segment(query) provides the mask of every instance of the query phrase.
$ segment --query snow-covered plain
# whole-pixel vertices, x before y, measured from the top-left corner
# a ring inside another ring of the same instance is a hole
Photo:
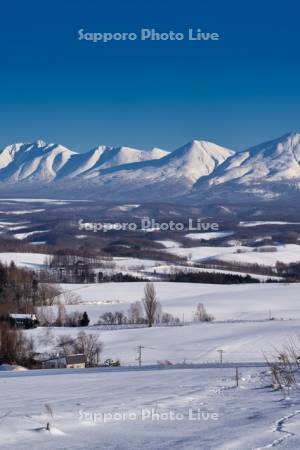
[[[198,285],[186,283],[155,283],[159,300],[162,304],[163,310],[177,316],[185,322],[185,326],[123,329],[105,329],[95,326],[90,327],[89,331],[99,334],[104,344],[103,357],[120,358],[123,364],[136,364],[136,346],[140,344],[150,348],[145,351],[144,357],[147,364],[154,364],[161,360],[169,360],[176,364],[185,360],[196,363],[217,360],[219,356],[217,350],[221,348],[225,350],[224,359],[228,361],[264,361],[264,352],[273,352],[275,346],[279,347],[290,338],[297,338],[300,326],[299,285],[268,284],[231,286],[215,285]],[[62,285],[62,290],[69,290],[81,296],[81,303],[77,305],[66,305],[67,312],[87,311],[92,325],[98,322],[99,317],[105,312],[128,311],[131,302],[143,299],[144,283],[106,283],[98,285]],[[190,324],[198,302],[203,303],[209,313],[214,315],[216,320],[212,323],[204,324]],[[52,328],[53,334],[77,334],[78,328]],[[30,332],[38,343],[43,341],[41,328]],[[41,352],[47,350],[44,345],[38,348]],[[54,315],[57,310],[54,305]]]
[[[0,211],[1,214],[10,215],[22,215],[34,213],[44,212],[46,210],[39,208],[41,209],[37,209],[21,210],[4,211]]]
[[[206,246],[184,247],[180,245],[169,247],[167,244],[168,252],[177,255],[181,257],[191,258],[192,261],[199,261],[204,260],[209,258],[216,259],[222,259],[227,254],[235,254],[238,248],[234,247],[226,247]],[[249,247],[242,247],[238,247],[239,250],[244,252],[248,251],[252,251],[253,249]]]
[[[129,257],[114,257],[111,261],[115,267],[110,271],[117,272],[130,273],[131,275],[142,278],[144,277],[151,278],[151,274],[164,274],[169,273],[173,270],[177,270],[182,271],[187,270],[203,272],[215,272],[231,274],[239,274],[238,272],[229,270],[202,268],[194,268],[188,263],[185,265],[177,265],[167,264],[163,261]],[[44,254],[28,253],[21,253],[5,252],[0,254],[0,261],[5,264],[9,264],[13,260],[18,267],[26,267],[34,269],[42,268],[48,255]],[[43,231],[38,231],[19,233],[14,236],[24,240],[27,236],[45,233],[50,230],[45,230]],[[168,248],[176,250],[179,248],[179,244],[174,241],[161,241],[163,244],[167,243]],[[248,273],[259,280],[264,281],[271,277],[265,276]],[[207,255],[213,247],[200,247]],[[83,239],[86,235],[77,235],[77,238]],[[194,248],[190,249],[182,249],[185,250],[191,250],[192,256]],[[241,273],[242,276],[246,276],[246,273]],[[215,247],[217,250],[221,247]],[[227,248],[225,246],[220,249]]]
[[[246,263],[254,264],[256,263],[268,266],[275,266],[278,261],[284,263],[288,264],[298,262],[300,261],[300,246],[295,244],[288,244],[284,245],[280,245],[274,246],[276,251],[268,251],[266,247],[261,247],[257,249],[259,250],[254,252],[252,248],[247,251],[239,253],[226,253],[226,254],[217,256],[217,259],[224,261]]]
[[[284,338],[295,334],[300,322],[299,284],[268,283],[233,285],[218,285],[164,282],[155,282],[157,295],[164,311],[170,313],[186,323],[191,322],[198,303],[203,303],[208,312],[214,316],[216,321],[198,328],[193,325],[157,328],[153,330],[141,329],[115,330],[93,330],[100,333],[105,343],[105,351],[107,356],[115,355],[131,365],[134,360],[132,349],[139,342],[146,342],[149,347],[153,341],[160,340],[163,344],[161,354],[148,354],[148,362],[152,363],[161,358],[171,358],[177,362],[188,357],[197,362],[205,357],[215,361],[217,347],[225,347],[228,355],[232,352],[250,350],[245,355],[246,360],[261,360],[264,348],[273,342],[280,342]],[[145,282],[130,283],[68,284],[61,284],[61,300],[67,302],[70,298],[69,293],[76,295],[78,304],[66,304],[67,311],[87,311],[91,320],[90,325],[97,324],[100,316],[105,312],[123,311],[127,313],[131,303],[143,300]],[[42,267],[48,255],[32,253],[2,253],[0,260],[8,263],[13,259],[18,266],[37,268]],[[117,258],[117,270],[127,267],[137,271],[137,265],[143,261],[127,258]],[[161,269],[156,261],[144,260],[143,265],[147,272]],[[77,331],[64,329],[55,329],[55,333],[75,332]],[[55,315],[57,306],[52,306]],[[255,348],[254,357],[249,357]],[[270,322],[269,318],[277,319]],[[126,347],[129,353],[124,352]]]
[[[26,253],[8,252],[0,253],[0,262],[4,264],[9,264],[13,262],[19,267],[25,267],[29,268],[34,269],[42,268],[48,255],[39,253]]]
[[[243,221],[239,223],[239,226],[244,227],[254,227],[259,226],[274,225],[278,226],[277,225],[281,226],[282,225],[299,225],[300,223],[298,222],[294,222],[276,221]]]
[[[291,263],[300,261],[300,245],[294,244],[289,244],[273,246],[274,251],[267,251],[266,247],[260,247],[257,249],[250,247],[243,246],[221,247],[212,246],[202,247],[193,247],[185,248],[179,245],[170,247],[167,243],[166,247],[170,253],[183,257],[191,258],[192,261],[200,261],[212,259],[223,261],[252,264],[258,264],[270,266],[275,266],[278,261],[285,263]]]
[[[299,429],[300,422],[298,406],[299,396],[293,392],[290,399],[283,401],[281,392],[273,392],[268,385],[269,381],[260,368],[240,368],[240,387],[235,387],[235,368],[226,368],[206,368],[132,370],[116,369],[31,371],[22,373],[6,372],[0,373],[1,397],[0,409],[1,445],[2,450],[53,449],[96,450],[100,449],[119,450],[161,449],[192,450],[256,450],[278,446],[290,450],[300,448]],[[47,421],[50,423],[50,431],[45,430]]]
[[[61,199],[39,198],[3,198],[5,199],[0,199],[0,203],[10,203],[8,202],[17,203],[40,203],[56,205],[65,205],[70,203],[79,202],[90,202],[90,200],[79,200],[81,199],[75,200],[69,200],[71,199],[65,200]]]
[[[268,319],[270,309],[275,317],[287,319],[296,318],[300,319],[299,284],[268,283],[256,284],[228,285],[195,284],[191,283],[154,282],[158,298],[164,310],[181,318],[185,313],[185,320],[190,321],[195,310],[197,303],[202,302],[209,312],[214,315],[217,320],[257,320]],[[63,293],[72,292],[80,297],[81,304],[67,306],[71,308],[86,308],[92,316],[92,320],[97,320],[100,314],[109,310],[122,310],[126,312],[130,303],[143,299],[145,282],[123,282],[117,283],[83,284],[60,284]]]
[[[4,264],[9,264],[13,262],[19,267],[25,267],[33,269],[37,269],[43,267],[45,263],[45,258],[49,255],[38,253],[19,253],[8,252],[4,253],[0,253],[0,261]]]
[[[98,335],[103,343],[103,350],[101,357],[103,361],[108,358],[119,359],[122,365],[137,366],[137,345],[143,345],[143,361],[145,365],[157,364],[169,360],[172,364],[191,363],[195,364],[204,363],[218,363],[220,356],[218,350],[224,349],[223,362],[237,364],[241,362],[265,362],[265,354],[271,356],[275,353],[274,349],[288,343],[290,339],[298,342],[299,336],[300,319],[296,320],[267,320],[261,321],[217,322],[202,324],[187,324],[183,326],[165,326],[149,328],[127,328],[121,329],[110,327],[105,328],[101,326],[85,328],[86,332]],[[49,331],[45,332],[42,328],[26,331],[36,342],[37,350],[43,352],[53,351],[54,339],[61,335],[69,335],[76,337],[81,329],[63,327],[53,328],[51,330],[52,342],[45,342],[49,337]]]
[[[33,236],[39,234],[43,234],[48,232],[51,230],[47,229],[49,230],[39,230],[28,232],[22,233],[18,233],[14,234],[14,236],[16,239],[23,240],[27,238],[28,237]]]
[[[164,311],[179,317],[185,325],[147,328],[115,329],[94,325],[105,311],[127,311],[131,303],[143,299],[145,282],[132,283],[62,284],[62,299],[68,299],[68,292],[78,295],[79,304],[65,306],[68,311],[87,311],[91,320],[90,326],[84,328],[85,332],[98,334],[103,344],[102,361],[107,358],[120,359],[122,368],[34,371],[0,371],[0,387],[1,391],[0,414],[1,446],[4,450],[50,449],[91,450],[101,449],[122,450],[159,449],[196,450],[260,450],[277,446],[290,450],[300,449],[300,422],[299,393],[294,390],[286,401],[280,392],[273,392],[264,365],[265,354],[271,355],[286,342],[299,339],[300,319],[299,284],[266,283],[235,285],[218,285],[162,282],[155,282],[156,291]],[[35,340],[37,351],[44,352],[55,348],[55,338],[63,334],[77,335],[81,328],[54,327],[45,329],[39,328],[24,332]],[[22,254],[6,253],[0,255],[0,260],[7,262],[13,260],[20,266],[37,268],[43,266],[47,254]],[[117,271],[124,268],[135,270],[142,264],[146,271],[159,270],[157,261],[117,258]],[[216,319],[213,323],[191,323],[196,306],[201,302]],[[143,368],[137,369],[137,345],[142,345]],[[117,416],[103,423],[103,414],[113,414],[122,413],[120,421]],[[235,366],[240,366],[239,387],[235,387]],[[219,366],[219,349],[223,349],[223,367]],[[44,428],[50,422],[50,432]],[[56,313],[57,305],[51,309]]]

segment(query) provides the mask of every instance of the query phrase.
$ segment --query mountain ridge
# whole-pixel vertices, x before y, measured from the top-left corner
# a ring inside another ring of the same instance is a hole
[[[34,143],[18,143],[7,146],[0,152],[0,180],[2,192],[22,186],[28,190],[34,186],[41,186],[50,191],[54,189],[58,192],[76,190],[80,187],[82,195],[94,196],[106,194],[110,198],[128,195],[132,198],[159,199],[162,195],[166,198],[176,198],[182,196],[203,197],[210,198],[221,197],[224,192],[231,192],[237,196],[248,194],[261,199],[274,197],[290,191],[294,192],[300,188],[300,133],[288,133],[279,138],[268,141],[241,151],[236,151],[208,141],[193,140],[171,152],[157,148],[144,150],[123,146],[117,147],[101,145],[92,149],[85,153],[78,153],[60,144],[48,143],[40,140]]]

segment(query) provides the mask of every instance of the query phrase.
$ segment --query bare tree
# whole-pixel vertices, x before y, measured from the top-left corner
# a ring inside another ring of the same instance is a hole
[[[65,325],[71,327],[75,327],[80,326],[80,323],[82,318],[82,314],[78,311],[73,311],[66,315],[66,318]]]
[[[79,295],[71,291],[66,291],[63,295],[64,299],[64,303],[67,305],[75,305],[80,303],[82,299],[81,298]]]
[[[44,283],[39,285],[37,295],[37,305],[44,306],[51,306],[59,302],[59,298],[61,294],[61,290],[55,286],[51,284],[48,284]]]
[[[58,307],[58,311],[57,318],[56,323],[57,321],[57,326],[65,326],[66,320],[66,309],[64,304],[59,304]]]
[[[153,323],[154,323],[158,306],[158,302],[155,287],[153,283],[149,282],[145,285],[144,293],[143,304],[149,328],[150,327],[152,327]]]
[[[298,335],[297,339],[291,338],[279,349],[275,347],[273,349],[273,353],[268,356],[265,355],[265,359],[271,372],[273,389],[282,390],[284,397],[288,396],[291,388],[296,388],[299,386],[300,366],[300,346],[299,344],[300,336]]]
[[[75,350],[79,353],[85,354],[87,361],[87,365],[91,367],[98,365],[99,360],[99,356],[102,350],[103,345],[99,338],[96,334],[88,334],[83,331],[78,333],[77,338],[75,342]]]
[[[127,318],[125,314],[121,311],[116,311],[115,314],[115,322],[117,325],[121,325],[126,323],[127,322]]]
[[[139,301],[133,302],[130,306],[128,313],[129,322],[134,324],[138,324],[142,322],[144,318],[143,306],[141,302]]]
[[[176,324],[180,323],[180,319],[178,317],[174,317],[173,315],[166,312],[162,314],[161,319],[161,323],[166,324]]]
[[[194,321],[197,322],[209,322],[213,320],[214,320],[214,316],[210,314],[208,314],[203,304],[202,303],[198,303],[196,311],[194,315]]]
[[[75,340],[72,336],[68,335],[62,335],[57,338],[56,348],[57,347],[59,351],[59,352],[63,354],[64,356],[72,354],[75,350],[74,351],[75,344]]]
[[[55,343],[55,339],[54,334],[51,328],[42,328],[41,331],[38,336],[39,342],[41,345],[46,347],[47,346],[52,345]]]
[[[48,326],[53,325],[55,321],[55,317],[53,309],[50,307],[42,307],[42,306],[38,308],[36,314],[40,325],[43,326]]]
[[[161,323],[163,314],[162,307],[161,303],[158,301],[157,300],[157,305],[155,313],[155,323]]]
[[[99,323],[109,324],[110,325],[115,324],[115,315],[111,312],[105,312],[99,319]]]
[[[58,338],[56,347],[63,352],[61,353],[65,356],[75,353],[80,353],[86,355],[87,365],[90,367],[96,366],[99,361],[99,357],[103,347],[102,343],[97,335],[93,333],[87,333],[83,331],[80,331],[77,336],[75,340],[71,335],[63,335]]]

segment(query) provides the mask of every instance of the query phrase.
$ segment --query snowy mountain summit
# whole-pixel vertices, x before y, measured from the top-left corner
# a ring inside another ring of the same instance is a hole
[[[300,168],[299,164],[300,158],[300,133],[293,133],[285,135],[280,138],[258,145],[238,154],[231,158],[223,168],[222,174],[216,174],[210,179],[211,184],[217,184],[229,182],[234,180],[244,184],[249,184],[256,181],[268,181],[272,182],[277,181],[300,180]]]
[[[85,153],[79,153],[58,144],[48,144],[40,140],[34,143],[18,143],[7,146],[0,153],[0,181],[2,191],[22,188],[29,192],[38,186],[42,188],[61,193],[80,190],[81,195],[96,196],[105,194],[110,199],[124,197],[152,200],[164,199],[185,196],[212,198],[217,198],[228,192],[238,195],[250,194],[260,198],[276,196],[288,191],[294,192],[300,187],[300,133],[291,133],[274,140],[237,152],[210,142],[195,140],[171,152],[156,148],[149,150],[143,150],[127,147],[99,146]]]

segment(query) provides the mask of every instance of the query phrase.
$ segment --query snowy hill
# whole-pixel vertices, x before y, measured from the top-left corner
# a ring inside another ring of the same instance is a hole
[[[239,153],[235,154],[224,163],[220,170],[217,170],[204,180],[199,180],[196,187],[201,190],[204,188],[209,189],[216,187],[221,191],[221,188],[232,190],[249,189],[248,193],[252,192],[261,197],[270,197],[275,196],[287,189],[298,189],[300,185],[300,133],[291,133],[274,140],[266,142]]]
[[[283,195],[294,196],[300,186],[300,134],[292,133],[240,152],[237,152],[210,142],[195,140],[171,152],[155,148],[151,150],[141,150],[123,146],[119,147],[99,146],[85,153],[77,153],[61,145],[39,142],[28,144],[17,143],[4,148],[0,154],[0,180],[3,191],[19,188],[24,185],[27,193],[32,189],[30,182],[44,186],[49,190],[75,193],[79,189],[82,196],[87,195],[102,194],[115,199],[127,197],[143,200],[160,200],[162,196],[167,199],[189,196],[191,200],[198,199],[211,200],[223,198],[230,192],[230,198],[237,200],[242,195],[252,195],[257,199],[274,199]]]
[[[252,182],[264,180],[271,181],[293,180],[294,179],[300,180],[300,168],[299,164],[300,158],[300,133],[288,134],[278,139],[267,142],[251,148],[240,154],[236,155],[228,161],[226,167],[223,168],[223,173],[211,178],[211,184],[218,184],[230,181],[237,180],[242,183],[248,184]]]
[[[188,367],[184,369],[171,367],[95,369],[56,369],[19,372],[1,372],[0,379],[4,388],[0,407],[2,446],[3,450],[27,450],[60,448],[93,450],[103,448],[111,450],[151,450],[155,449],[166,450],[174,449],[189,450],[241,450],[271,448],[298,449],[300,445],[299,428],[299,392],[293,391],[290,397],[283,401],[283,394],[270,390],[270,378],[262,373],[263,367],[241,367],[239,387],[235,388],[235,368],[226,366],[209,368]],[[48,421],[50,430],[45,429]]]

